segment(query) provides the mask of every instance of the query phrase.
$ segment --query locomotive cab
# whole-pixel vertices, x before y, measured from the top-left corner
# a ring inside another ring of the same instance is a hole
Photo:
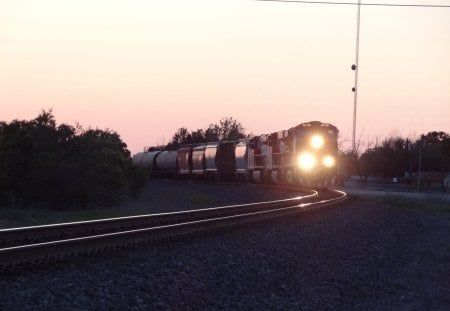
[[[337,172],[337,162],[338,152],[337,141],[338,131],[336,127],[327,123],[323,123],[316,121],[303,123],[293,129],[295,137],[294,148],[294,158],[296,170],[296,174],[302,184],[311,185],[319,187],[325,187],[333,183]]]

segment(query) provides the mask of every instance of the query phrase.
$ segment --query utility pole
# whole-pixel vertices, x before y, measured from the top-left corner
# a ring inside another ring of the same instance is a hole
[[[359,47],[360,25],[360,16],[361,0],[358,0],[357,11],[357,21],[356,44],[356,57],[355,64],[353,64],[351,68],[355,71],[355,77],[354,88],[353,86],[352,90],[354,93],[354,99],[353,120],[352,144],[352,150],[355,155],[356,155],[356,118],[357,106],[358,84],[359,58]]]

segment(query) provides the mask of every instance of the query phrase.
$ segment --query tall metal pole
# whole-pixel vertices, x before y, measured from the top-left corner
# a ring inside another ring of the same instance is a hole
[[[352,89],[354,93],[354,100],[353,119],[353,123],[352,144],[352,150],[355,155],[356,153],[356,117],[357,109],[358,81],[358,77],[359,65],[358,67],[359,59],[359,47],[360,25],[360,16],[361,0],[358,0],[357,11],[357,22],[356,45],[356,58],[355,63],[352,67],[352,70],[356,71],[355,72],[355,81],[353,89]]]

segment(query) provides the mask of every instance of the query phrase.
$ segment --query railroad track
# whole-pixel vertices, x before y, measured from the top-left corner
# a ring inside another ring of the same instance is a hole
[[[330,191],[320,194],[312,190],[309,194],[289,199],[195,210],[169,213],[125,217],[49,225],[26,227],[0,230],[0,270],[9,271],[20,268],[88,253],[94,252],[162,239],[190,234],[277,217],[285,216],[316,209],[321,207],[338,203],[346,199],[346,193],[338,191]]]

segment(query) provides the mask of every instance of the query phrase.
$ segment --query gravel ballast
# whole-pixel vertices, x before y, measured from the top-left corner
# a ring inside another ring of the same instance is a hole
[[[430,211],[394,207],[363,198],[356,198],[337,206],[306,214],[230,228],[226,230],[164,242],[157,242],[144,246],[121,251],[114,255],[108,254],[92,257],[81,257],[71,262],[60,263],[11,275],[2,275],[0,281],[0,310],[26,309],[41,310],[57,309],[120,310],[126,309],[217,310],[227,309],[276,310],[358,309],[363,310],[409,309],[416,310],[450,310],[450,229],[448,212]]]

